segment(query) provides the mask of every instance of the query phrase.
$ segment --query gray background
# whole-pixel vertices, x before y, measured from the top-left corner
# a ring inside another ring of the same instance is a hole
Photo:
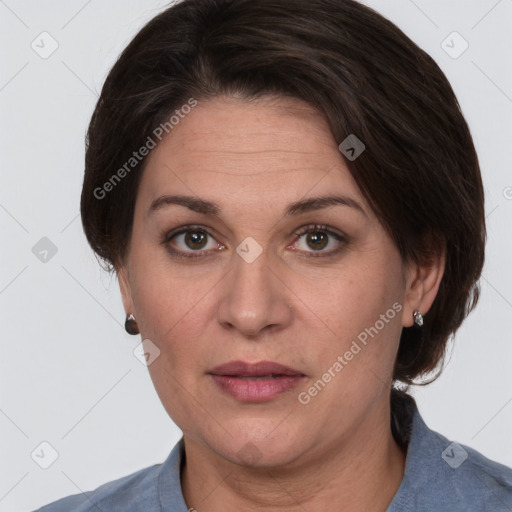
[[[153,0],[6,0],[0,2],[0,167],[2,180],[0,190],[1,259],[0,264],[1,357],[0,362],[0,442],[1,446],[0,511],[28,511],[60,497],[90,490],[106,482],[164,460],[181,433],[166,414],[154,390],[146,368],[132,353],[140,338],[127,335],[123,329],[124,314],[116,280],[102,272],[84,238],[78,213],[83,169],[85,131],[103,81],[118,54],[146,21],[159,12],[168,2]],[[512,0],[379,0],[365,2],[392,20],[435,59],[451,81],[474,136],[485,183],[489,237],[480,304],[460,330],[446,371],[434,384],[413,391],[429,427],[500,462],[512,466],[512,386],[510,324],[512,313],[512,270],[510,265],[512,197],[511,153],[512,115]],[[48,442],[59,456],[46,470],[39,465],[51,462],[51,449],[40,443]],[[455,58],[465,43],[451,32],[455,31],[470,44],[467,50]],[[52,49],[52,44],[59,46],[51,56],[39,55]]]

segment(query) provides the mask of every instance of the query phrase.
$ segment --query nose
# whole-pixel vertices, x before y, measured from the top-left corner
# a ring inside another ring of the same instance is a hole
[[[291,291],[284,283],[277,268],[272,268],[264,250],[255,261],[249,262],[237,254],[233,255],[233,269],[224,278],[217,311],[217,320],[226,329],[235,329],[245,336],[255,337],[264,331],[276,330],[287,327],[291,322],[293,314],[290,302],[292,295]]]

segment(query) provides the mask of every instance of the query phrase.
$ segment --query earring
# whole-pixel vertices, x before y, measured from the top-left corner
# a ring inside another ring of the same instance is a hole
[[[414,323],[419,327],[421,327],[423,324],[423,317],[420,311],[415,311],[413,315],[414,319]]]
[[[125,325],[125,329],[128,334],[135,335],[139,334],[139,330],[133,314],[131,314],[126,318]]]

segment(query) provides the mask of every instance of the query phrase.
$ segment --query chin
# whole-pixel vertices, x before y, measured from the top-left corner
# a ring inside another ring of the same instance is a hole
[[[305,449],[304,434],[300,435],[297,430],[292,430],[281,418],[276,420],[263,420],[259,418],[239,422],[235,425],[226,425],[226,429],[230,434],[222,430],[221,438],[209,441],[205,440],[214,451],[233,463],[248,467],[263,468],[285,466],[293,462]]]

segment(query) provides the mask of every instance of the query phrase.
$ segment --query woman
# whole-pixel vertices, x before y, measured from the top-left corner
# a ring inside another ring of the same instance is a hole
[[[119,278],[128,332],[142,337],[149,373],[164,407],[184,434],[165,461],[85,493],[64,498],[38,510],[109,511],[265,510],[424,511],[512,510],[512,470],[427,428],[406,386],[439,370],[447,342],[477,303],[485,242],[484,198],[478,160],[468,127],[449,83],[434,61],[385,18],[354,0],[183,0],[151,20],[129,44],[107,78],[89,127],[81,212],[85,233],[94,251]]]

